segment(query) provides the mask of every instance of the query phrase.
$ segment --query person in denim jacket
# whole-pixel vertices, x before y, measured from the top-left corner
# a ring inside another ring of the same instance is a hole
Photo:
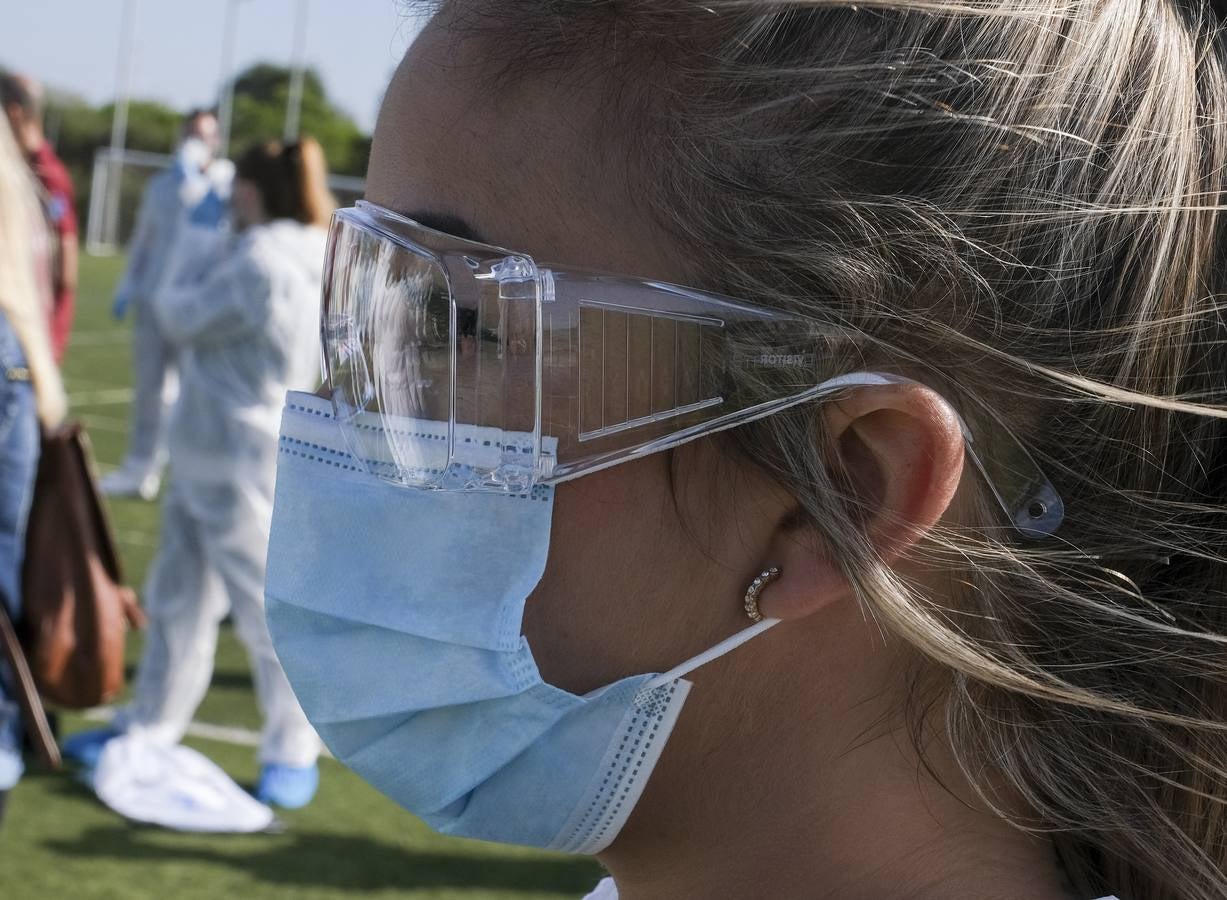
[[[45,243],[34,185],[7,124],[0,120],[0,592],[12,618],[19,618],[21,607],[21,577],[26,525],[37,471],[40,427],[53,428],[63,420],[66,403],[47,328],[45,287],[37,278],[39,252]],[[13,788],[22,775],[20,711],[14,699],[10,671],[0,669],[0,814],[8,791]]]

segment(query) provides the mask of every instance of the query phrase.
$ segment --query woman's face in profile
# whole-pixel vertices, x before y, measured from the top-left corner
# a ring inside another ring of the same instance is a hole
[[[595,90],[546,79],[500,85],[479,71],[484,52],[477,42],[449,33],[437,21],[426,27],[399,69],[386,96],[374,142],[368,181],[368,200],[429,224],[457,219],[483,241],[523,251],[550,262],[685,282],[685,273],[637,203],[630,175],[617,163],[625,154],[598,142],[597,135],[619,132],[598,120],[602,106]],[[667,670],[747,625],[739,600],[762,551],[747,539],[759,500],[776,492],[764,479],[720,453],[712,441],[700,441],[670,453],[660,453],[564,484],[557,489],[547,571],[527,604],[523,628],[546,682],[580,694],[633,674]]]

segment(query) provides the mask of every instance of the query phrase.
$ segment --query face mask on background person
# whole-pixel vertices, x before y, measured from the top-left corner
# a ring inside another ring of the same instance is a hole
[[[197,137],[188,137],[183,140],[176,151],[176,164],[189,174],[196,174],[204,172],[208,167],[211,160],[212,154],[206,142]]]

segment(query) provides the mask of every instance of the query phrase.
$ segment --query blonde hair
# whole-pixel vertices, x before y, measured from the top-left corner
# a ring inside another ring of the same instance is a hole
[[[994,434],[1007,429],[1024,444],[1065,500],[1066,522],[1052,540],[1028,542],[1009,527],[979,484],[967,484],[967,513],[921,542],[913,556],[950,574],[953,597],[936,597],[906,582],[878,557],[860,528],[864,513],[810,406],[732,431],[729,438],[793,491],[876,619],[936,665],[940,691],[917,688],[912,718],[920,745],[933,703],[945,711],[945,740],[983,799],[1022,828],[1052,833],[1069,872],[1084,890],[1150,900],[1211,900],[1227,896],[1227,278],[1222,193],[1227,186],[1227,74],[1219,26],[1202,5],[1171,0],[867,0],[721,0],[707,5],[671,0],[457,0],[447,7],[455,26],[486,36],[493,80],[573,68],[609,85],[606,145],[623,135],[637,188],[705,286],[797,313],[813,324],[797,342],[823,346],[813,379],[865,368],[891,369],[928,383],[956,403],[991,454]],[[762,388],[743,375],[727,389],[753,395]]]
[[[34,388],[38,415],[44,427],[53,428],[61,423],[66,413],[67,402],[58,368],[55,363],[49,336],[49,299],[41,288],[36,268],[40,238],[45,227],[32,175],[18,148],[7,121],[0,115],[0,309],[15,333],[21,346]]]

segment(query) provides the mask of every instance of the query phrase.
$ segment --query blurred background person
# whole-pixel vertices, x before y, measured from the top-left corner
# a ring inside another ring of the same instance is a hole
[[[52,291],[49,299],[50,335],[55,361],[61,362],[70,337],[74,317],[79,265],[78,226],[74,186],[67,169],[46,139],[43,123],[44,115],[42,86],[32,79],[13,73],[2,73],[0,77],[0,100],[14,138],[41,186],[42,209],[54,236],[48,261]]]
[[[219,143],[219,123],[212,111],[194,110],[185,117],[181,140],[173,164],[150,181],[143,198],[129,252],[128,266],[115,294],[113,312],[120,320],[133,309],[133,395],[128,451],[119,468],[101,480],[102,491],[112,496],[129,496],[150,500],[157,496],[166,462],[166,423],[178,389],[173,348],[158,324],[153,308],[175,255],[189,245],[180,239],[189,227],[218,230],[225,224],[232,169],[227,162],[216,160]]]
[[[26,528],[39,456],[39,425],[54,429],[64,417],[67,402],[54,357],[45,311],[46,280],[40,278],[40,263],[45,262],[46,246],[36,186],[7,122],[0,120],[0,593],[14,621],[19,617],[21,604],[21,576]],[[20,711],[8,668],[0,663],[0,817],[9,791],[22,775]]]
[[[88,767],[95,764],[107,740],[119,733],[140,733],[163,744],[179,743],[211,681],[219,624],[229,611],[250,657],[257,696],[264,718],[257,799],[286,808],[299,808],[313,799],[318,783],[319,740],[301,711],[272,649],[262,609],[265,560],[271,516],[280,412],[288,389],[314,389],[319,380],[318,312],[327,221],[335,205],[327,187],[327,167],[320,144],[310,139],[285,146],[271,142],[249,149],[238,161],[233,197],[234,235],[215,257],[183,256],[152,304],[158,328],[178,355],[181,391],[170,425],[171,478],[163,506],[160,547],[144,593],[149,623],[131,705],[119,713],[112,728],[83,732],[67,740],[64,755]]]

